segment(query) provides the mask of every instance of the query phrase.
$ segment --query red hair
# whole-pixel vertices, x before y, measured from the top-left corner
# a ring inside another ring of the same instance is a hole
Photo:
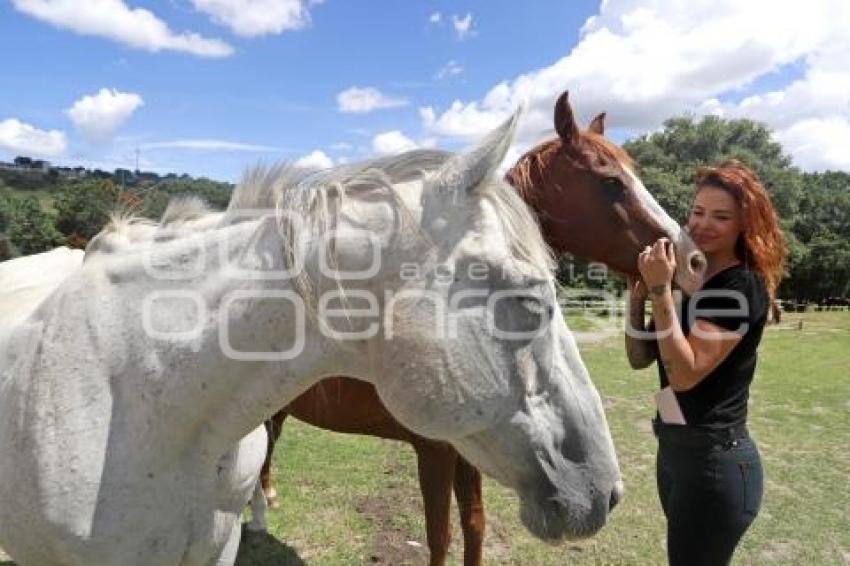
[[[736,255],[752,269],[763,276],[771,299],[775,298],[776,290],[784,272],[784,265],[787,252],[784,237],[780,228],[777,215],[766,190],[754,172],[735,159],[724,161],[715,167],[701,167],[697,172],[695,179],[698,191],[705,186],[717,187],[726,191],[735,198],[742,213],[743,229],[736,245]]]

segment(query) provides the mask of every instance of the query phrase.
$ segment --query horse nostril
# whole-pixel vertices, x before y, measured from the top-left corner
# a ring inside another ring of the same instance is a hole
[[[624,487],[621,481],[618,481],[614,486],[610,495],[609,506],[609,513],[613,510],[622,498],[624,491]]]
[[[689,255],[688,260],[689,266],[692,273],[698,274],[702,274],[707,266],[707,262],[705,257],[703,253],[699,251],[694,251]]]

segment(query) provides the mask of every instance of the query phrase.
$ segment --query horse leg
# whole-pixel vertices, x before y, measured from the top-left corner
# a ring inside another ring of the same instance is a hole
[[[445,564],[451,536],[450,525],[451,488],[457,454],[453,448],[446,444],[421,438],[412,441],[417,454],[420,488],[423,496],[426,519],[426,531],[427,541],[430,552],[430,566],[441,566]]]
[[[266,515],[268,507],[267,498],[262,487],[262,481],[257,481],[254,492],[250,503],[252,516],[251,521],[247,524],[246,528],[251,531],[256,532],[267,532],[267,524]]]
[[[261,487],[270,508],[277,508],[276,492],[272,484],[271,466],[274,448],[282,430],[283,423],[288,414],[284,408],[264,423],[266,427],[267,431],[268,442],[266,456],[262,468],[260,478]]]
[[[465,460],[462,456],[458,455],[455,467],[454,484],[454,491],[460,513],[460,519],[464,540],[464,566],[480,566],[482,562],[482,550],[485,527],[485,518],[482,494],[482,477],[480,471]]]
[[[215,566],[233,566],[236,560],[241,539],[241,521],[234,521],[226,543],[218,557],[211,563]]]

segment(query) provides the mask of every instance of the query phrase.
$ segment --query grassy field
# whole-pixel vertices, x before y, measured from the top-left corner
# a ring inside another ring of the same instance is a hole
[[[786,314],[781,325],[769,327],[761,347],[758,371],[752,391],[750,427],[761,448],[767,478],[762,512],[737,551],[735,564],[788,564],[817,565],[850,564],[850,492],[850,378],[850,312]],[[371,438],[333,434],[292,421],[287,423],[276,455],[277,485],[281,507],[270,512],[270,535],[245,534],[238,562],[242,566],[312,564],[427,564],[424,528],[412,449],[405,445]],[[592,539],[552,548],[532,538],[519,523],[515,495],[488,480],[484,485],[488,525],[485,543],[485,563],[526,565],[567,564],[664,564],[664,520],[656,498],[654,473],[655,441],[650,430],[651,396],[657,384],[654,368],[635,373],[627,367],[618,336],[593,341],[582,346],[582,355],[604,399],[628,492],[605,529]],[[462,555],[459,530],[456,526],[449,563],[460,564]],[[583,330],[594,330],[595,324],[585,324]]]

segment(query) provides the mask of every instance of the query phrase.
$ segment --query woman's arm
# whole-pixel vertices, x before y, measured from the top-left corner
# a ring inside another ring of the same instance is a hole
[[[645,310],[646,292],[644,284],[640,279],[629,276],[627,280],[628,290],[627,296],[628,324],[625,330],[625,346],[628,360],[632,369],[642,369],[648,367],[655,359],[654,353],[651,346],[650,339],[640,337],[641,334],[646,332],[645,323]]]
[[[672,276],[675,269],[675,256],[667,240],[662,238],[648,251],[642,252],[639,262],[640,269],[649,288],[661,361],[673,391],[685,391],[694,387],[724,360],[741,339],[741,334],[727,331],[712,323],[704,320],[695,320],[688,338],[683,335],[675,310],[671,287]]]

